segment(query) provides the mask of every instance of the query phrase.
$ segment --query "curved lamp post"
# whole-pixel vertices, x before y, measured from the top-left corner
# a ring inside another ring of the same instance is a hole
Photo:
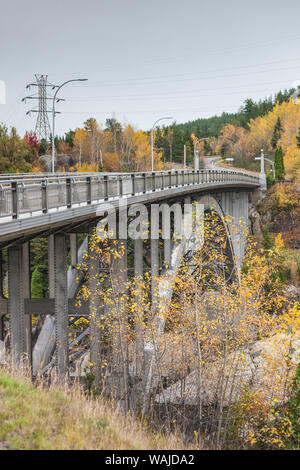
[[[173,118],[171,117],[162,117],[155,121],[151,129],[151,149],[152,167],[152,173],[154,170],[154,147],[153,136],[153,132],[154,128],[159,121],[164,120],[169,120]]]
[[[71,82],[83,81],[87,81],[89,79],[71,79],[61,84],[56,90],[53,98],[52,113],[52,166],[52,173],[55,173],[55,104],[58,91],[65,85]],[[59,99],[56,101],[60,101]]]

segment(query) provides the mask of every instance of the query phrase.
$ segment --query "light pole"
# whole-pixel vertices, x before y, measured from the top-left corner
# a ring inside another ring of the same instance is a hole
[[[154,145],[153,132],[154,128],[158,122],[164,120],[169,120],[173,118],[171,117],[162,117],[155,121],[151,129],[151,149],[152,167],[152,173],[154,170]]]
[[[198,156],[196,150],[196,145],[200,142],[204,140],[206,140],[210,138],[208,137],[204,137],[206,138],[201,138],[196,140],[194,143],[194,168],[195,170],[199,170],[199,161]]]
[[[264,163],[265,158],[264,155],[264,151],[265,150],[261,149],[261,153],[260,157],[256,157],[255,159],[256,161],[260,160],[261,167],[260,172],[260,183],[262,191],[267,189],[266,177]]]
[[[56,90],[53,98],[52,113],[52,166],[51,164],[52,169],[52,173],[55,173],[55,104],[58,91],[65,85],[71,82],[83,81],[87,81],[89,79],[73,79],[66,81],[59,86]]]

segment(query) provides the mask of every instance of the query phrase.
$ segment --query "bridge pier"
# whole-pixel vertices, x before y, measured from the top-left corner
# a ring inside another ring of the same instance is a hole
[[[112,329],[112,375],[112,388],[113,394],[124,406],[125,413],[129,408],[129,393],[128,384],[129,372],[128,368],[129,364],[128,359],[128,347],[127,343],[128,321],[127,285],[128,277],[127,254],[127,239],[119,239],[114,245],[114,250],[119,256],[113,259],[111,265],[111,280],[113,296],[112,300],[114,309],[113,310],[114,315]],[[124,221],[119,219],[119,224],[122,225]],[[119,225],[119,237],[120,235],[120,227]]]
[[[144,273],[143,266],[143,238],[138,238],[134,240],[134,265],[135,287],[135,303],[136,307],[135,318],[136,344],[136,374],[139,379],[141,379],[141,374],[144,357],[144,348],[142,323],[143,317],[143,308],[142,285],[143,277]]]
[[[245,250],[248,222],[248,192],[237,192],[229,193],[223,192],[221,195],[221,206],[225,216],[229,218],[227,222],[234,258],[236,268],[239,274],[242,266],[242,262]]]
[[[23,274],[22,272],[23,278],[23,294],[25,299],[29,299],[31,296],[31,281],[30,258],[30,242],[25,242],[27,243],[22,244],[22,266]],[[31,314],[25,314],[24,317],[25,339],[25,350],[30,364],[32,361],[32,333]]]
[[[56,336],[56,367],[58,375],[61,379],[67,375],[68,371],[68,357],[69,353],[68,340],[68,299],[67,276],[67,259],[66,236],[64,233],[58,233],[54,235],[54,300]]]
[[[89,302],[90,326],[90,358],[92,365],[92,369],[95,381],[95,385],[99,385],[101,377],[101,321],[103,309],[101,308],[100,297],[98,293],[99,276],[100,268],[100,264],[98,256],[91,244],[94,243],[93,236],[96,227],[92,226],[89,231],[88,240],[88,256],[89,254],[88,263],[89,270],[88,277],[88,285],[90,293]]]
[[[77,238],[77,234],[75,233],[71,233],[69,237],[70,237],[70,259],[72,268],[76,268],[76,267],[78,263],[78,257]]]
[[[25,328],[24,301],[23,274],[22,245],[15,245],[8,248],[8,311],[10,323],[11,356],[14,365],[19,365],[26,353],[26,346],[25,337],[26,333]]]

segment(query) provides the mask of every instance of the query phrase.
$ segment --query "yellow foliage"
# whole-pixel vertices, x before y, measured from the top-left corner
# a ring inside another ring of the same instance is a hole
[[[275,248],[280,249],[284,248],[284,244],[281,233],[280,233],[275,237],[274,244]]]
[[[262,147],[265,151],[265,154],[271,156],[274,150],[271,144],[275,125],[278,118],[280,118],[282,130],[281,135],[278,141],[277,145],[282,147],[284,154],[284,161],[286,173],[288,177],[295,176],[299,179],[300,159],[300,150],[297,146],[297,140],[298,130],[300,123],[300,106],[293,103],[291,98],[288,102],[276,103],[272,110],[265,115],[250,120],[248,125],[249,129],[247,132],[245,129],[228,124],[221,130],[216,149],[219,154],[223,143],[227,143],[226,154],[227,158],[233,156],[237,157],[241,156],[251,158],[258,156]]]
[[[104,170],[108,172],[115,172],[119,171],[119,157],[117,153],[113,152],[105,152],[103,156],[103,162]]]
[[[98,167],[96,163],[90,163],[84,162],[80,168],[79,164],[75,164],[74,169],[78,172],[96,172],[98,171]]]

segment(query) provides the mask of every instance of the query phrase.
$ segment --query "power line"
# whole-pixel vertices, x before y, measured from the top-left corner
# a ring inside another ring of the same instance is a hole
[[[123,79],[114,81],[110,80],[90,82],[89,88],[93,88],[98,85],[117,86],[121,86],[132,83],[136,86],[136,82],[146,82],[146,84],[153,83],[170,83],[169,79],[172,79],[177,77],[181,80],[171,80],[175,82],[180,81],[201,80],[219,78],[236,77],[243,75],[265,73],[275,71],[287,70],[299,68],[299,65],[282,68],[283,67],[267,70],[255,70],[239,74],[222,75],[214,76],[216,75],[200,77],[203,75],[236,70],[253,68],[254,67],[264,67],[270,65],[280,64],[292,61],[293,64],[300,61],[299,57],[294,59],[288,59],[249,65],[240,66],[215,69],[211,70],[206,70],[199,72],[189,72],[181,74],[171,74],[165,75]],[[167,81],[161,81],[161,79],[167,79]],[[194,77],[189,78],[190,74]]]
[[[140,99],[150,97],[155,99],[155,97],[160,98],[162,97],[167,99],[180,98],[190,98],[206,96],[213,96],[218,94],[207,95],[207,93],[203,94],[199,94],[199,92],[203,92],[212,91],[212,87],[208,88],[202,88],[199,90],[190,90],[190,94],[183,94],[177,90],[172,91],[168,92],[146,93],[133,94],[129,95],[116,95],[96,96],[80,97],[76,98],[72,97],[68,97],[67,99],[73,102],[78,102],[91,100],[94,101],[107,101],[113,99]],[[213,87],[213,91],[218,91],[229,90],[233,89],[238,90],[232,94],[238,94],[243,92],[243,90],[237,91],[241,88],[244,89],[246,88],[249,92],[249,87],[253,86],[282,84],[286,84],[288,80],[279,80],[277,81],[265,82],[249,84],[241,85],[237,86],[217,87]],[[267,92],[270,90],[262,90],[252,89],[251,92]],[[222,95],[229,93],[221,93]]]
[[[275,39],[264,41],[258,41],[251,43],[246,43],[242,44],[240,43],[234,47],[229,47],[217,49],[206,50],[206,54],[209,56],[235,52],[241,50],[244,52],[250,49],[260,48],[272,45],[276,43],[280,43],[281,45],[287,42],[299,40],[300,36],[299,35],[287,36],[283,34]],[[181,54],[183,55],[169,56],[161,56],[154,59],[139,60],[138,64],[139,68],[144,65],[165,64],[168,62],[179,62],[182,67],[182,60],[187,59],[193,59],[193,64],[195,61],[195,54]],[[115,65],[109,64],[101,64],[101,68],[102,70],[115,68]],[[136,61],[130,62],[126,61],[127,66],[132,66],[136,65]],[[56,71],[52,70],[54,71],[51,73],[55,75]],[[75,72],[79,74],[82,72],[81,71]]]

